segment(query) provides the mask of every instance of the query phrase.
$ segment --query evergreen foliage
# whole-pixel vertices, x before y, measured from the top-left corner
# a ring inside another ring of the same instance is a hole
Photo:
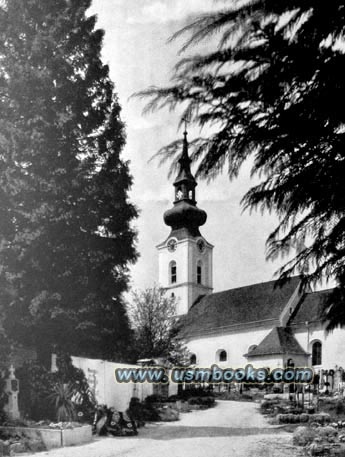
[[[0,6],[0,300],[6,316],[4,324],[7,334],[18,341],[48,352],[53,346],[73,354],[121,359],[125,353],[130,331],[121,296],[128,284],[128,263],[136,260],[135,236],[130,224],[137,215],[136,209],[129,203],[127,194],[132,182],[127,163],[120,156],[125,140],[124,126],[120,117],[121,109],[109,75],[109,67],[101,62],[103,31],[95,28],[96,17],[86,15],[92,0],[10,0]]]
[[[70,357],[59,353],[57,360],[58,371],[52,372],[37,362],[29,361],[15,371],[20,383],[20,389],[19,406],[24,415],[30,419],[39,420],[47,420],[68,421],[76,419],[82,422],[91,422],[94,413],[96,402],[83,371],[73,366]]]
[[[184,110],[182,118],[188,117],[201,128],[207,127],[209,133],[194,140],[192,158],[198,165],[197,175],[211,180],[227,167],[230,179],[236,178],[242,164],[250,155],[253,159],[252,174],[261,177],[261,182],[249,190],[243,199],[244,208],[277,212],[280,223],[267,240],[267,256],[271,259],[295,249],[297,254],[279,270],[281,283],[298,272],[302,277],[304,286],[318,283],[322,277],[335,279],[338,285],[335,295],[325,310],[325,315],[330,321],[329,328],[345,323],[344,299],[345,277],[345,111],[344,107],[345,91],[344,69],[345,65],[345,2],[341,0],[326,2],[315,0],[252,0],[243,2],[232,2],[221,11],[200,16],[176,34],[173,38],[188,34],[182,52],[204,40],[215,43],[214,51],[183,58],[178,63],[170,86],[163,88],[152,87],[136,95],[151,98],[146,107],[147,112],[165,107],[173,109],[180,105]],[[175,165],[181,142],[174,142],[158,152],[164,160],[174,158]]]

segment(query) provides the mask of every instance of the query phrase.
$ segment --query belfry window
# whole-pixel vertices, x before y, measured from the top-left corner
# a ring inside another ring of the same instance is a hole
[[[317,341],[315,341],[312,345],[312,366],[319,365],[321,365],[322,361],[322,346],[321,342]]]
[[[170,262],[170,281],[172,284],[177,282],[177,268],[176,263],[177,262],[174,261]]]
[[[190,363],[191,365],[195,365],[197,361],[196,354],[191,354],[190,359]]]
[[[197,266],[197,282],[198,284],[202,284],[202,265],[201,261],[198,261]]]

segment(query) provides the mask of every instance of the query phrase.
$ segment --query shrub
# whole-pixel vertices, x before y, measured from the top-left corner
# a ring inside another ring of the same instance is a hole
[[[20,382],[19,403],[19,408],[25,415],[31,419],[36,420],[46,419],[53,420],[55,419],[54,408],[46,399],[53,392],[53,374],[49,372],[46,368],[36,362],[32,361],[27,363],[22,367],[16,370],[16,374]]]
[[[167,399],[161,396],[156,394],[152,394],[152,395],[146,397],[145,402],[148,403],[161,403],[165,401]]]
[[[4,390],[5,386],[5,379],[0,375],[0,425],[6,422],[7,418],[6,414],[3,411],[3,409],[5,405],[7,402],[7,397],[8,397]]]
[[[83,371],[73,366],[70,357],[63,355],[58,357],[58,365],[59,371],[54,373],[49,372],[46,368],[36,362],[31,362],[27,363],[16,371],[17,376],[20,381],[19,406],[24,415],[34,420],[40,420],[44,419],[53,420],[69,420],[76,418],[83,422],[92,422],[96,403],[92,392],[84,375]]]
[[[65,421],[73,421],[76,416],[76,409],[72,399],[74,393],[73,388],[71,384],[65,384],[60,381],[54,385],[52,393],[48,395],[47,399],[53,404],[56,414],[56,418],[58,422]]]
[[[344,402],[340,401],[337,401],[335,408],[335,411],[337,415],[341,415],[345,413],[345,407]]]
[[[293,444],[300,446],[305,446],[313,441],[316,435],[315,431],[312,429],[308,427],[302,426],[298,426],[300,427],[297,427],[293,434]]]
[[[131,397],[130,404],[128,410],[128,415],[134,420],[140,422],[138,423],[143,423],[147,421],[155,421],[159,420],[159,415],[157,410],[151,403],[147,402],[143,403],[136,397]]]

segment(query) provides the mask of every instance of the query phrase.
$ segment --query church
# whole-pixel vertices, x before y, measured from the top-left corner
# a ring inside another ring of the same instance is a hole
[[[310,290],[302,294],[299,289],[300,281],[298,276],[294,277],[282,287],[275,287],[275,280],[213,293],[213,263],[212,259],[213,245],[200,234],[200,227],[206,223],[207,214],[196,205],[196,180],[191,172],[187,136],[185,131],[177,176],[173,184],[175,197],[172,208],[164,212],[164,223],[171,228],[168,238],[157,246],[159,265],[159,283],[169,295],[177,298],[177,314],[183,322],[182,335],[191,354],[191,364],[201,367],[209,367],[216,363],[220,367],[243,367],[249,363],[256,367],[282,368],[287,366],[304,367],[312,367],[324,379],[338,371],[338,382],[343,380],[343,366],[345,369],[345,329],[336,329],[327,335],[320,316],[322,302],[330,293],[332,289],[314,292]],[[335,379],[328,379],[335,389]]]

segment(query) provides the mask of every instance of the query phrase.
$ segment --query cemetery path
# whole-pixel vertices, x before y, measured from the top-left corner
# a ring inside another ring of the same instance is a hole
[[[303,455],[302,450],[292,446],[292,435],[274,426],[268,424],[265,418],[259,413],[257,404],[248,402],[218,401],[216,407],[212,409],[181,414],[181,420],[177,422],[152,424],[140,429],[138,437],[116,437],[98,438],[88,445],[53,450],[39,454],[39,456],[60,457],[175,457],[181,456],[194,457],[298,457]]]

